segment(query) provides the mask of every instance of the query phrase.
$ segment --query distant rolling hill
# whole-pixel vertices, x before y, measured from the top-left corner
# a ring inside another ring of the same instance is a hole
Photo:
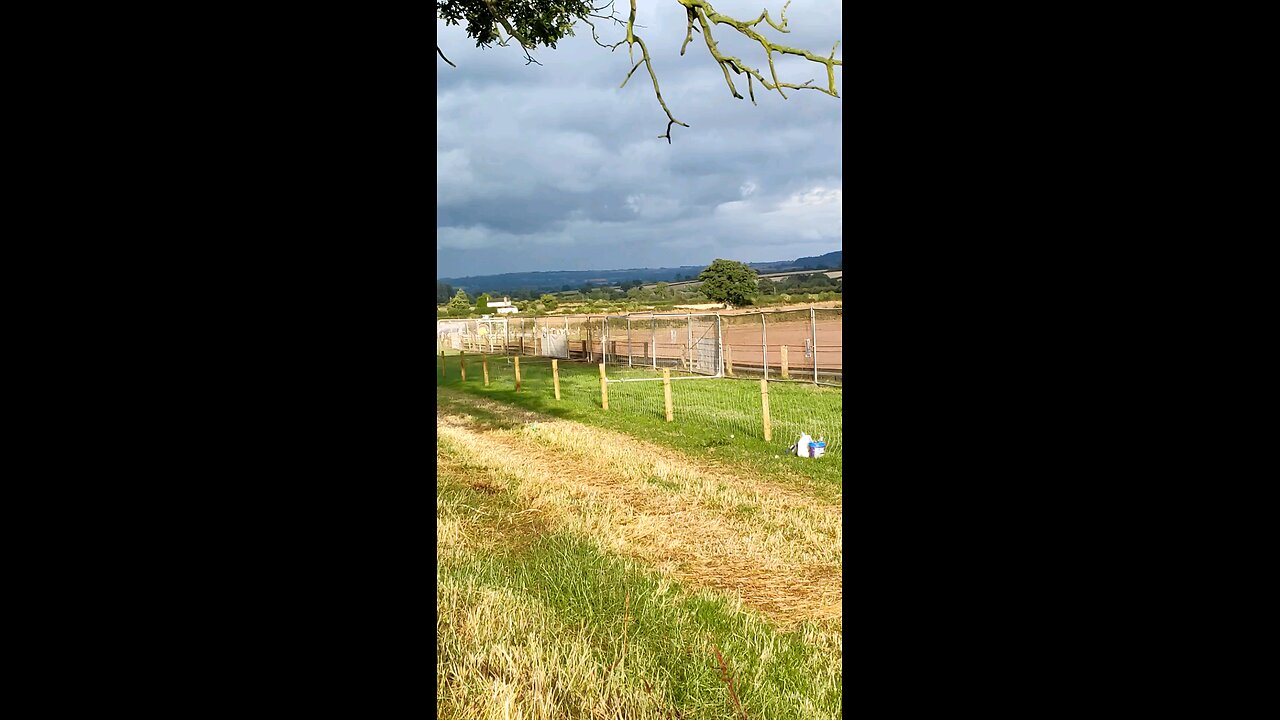
[[[549,271],[446,278],[438,278],[438,283],[445,283],[454,288],[461,288],[473,296],[482,292],[493,294],[511,293],[517,290],[531,290],[543,292],[553,292],[565,289],[577,289],[585,285],[600,285],[611,286],[629,280],[638,280],[645,283],[670,282],[694,279],[706,265],[693,265],[668,268],[638,268],[617,270],[567,271]],[[747,263],[751,267],[761,273],[814,269],[842,269],[842,250],[814,257],[804,257],[789,261]]]
[[[759,272],[779,272],[795,270],[817,269],[842,269],[842,251],[835,251],[819,256],[799,258],[793,261],[768,262],[764,263],[748,263],[748,265]]]

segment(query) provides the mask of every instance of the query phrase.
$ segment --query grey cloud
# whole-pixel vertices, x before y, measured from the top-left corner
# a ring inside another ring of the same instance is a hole
[[[630,67],[623,47],[613,54],[591,42],[588,28],[556,50],[536,53],[545,66],[525,66],[517,48],[475,50],[456,27],[440,33],[439,44],[459,68],[439,64],[437,87],[437,253],[441,277],[532,270],[615,268],[701,264],[721,256],[757,262],[824,253],[842,247],[842,100],[810,91],[789,91],[787,100],[756,86],[758,106],[731,98],[719,67],[709,58],[698,34],[685,57],[678,56],[684,32],[683,11],[672,2],[647,3],[640,16],[666,99],[676,116],[692,128],[673,128],[674,144],[655,138],[667,125],[643,67],[621,91],[617,86]],[[838,3],[794,2],[788,13],[793,31],[784,42],[825,55],[840,34]],[[784,80],[825,82],[824,68],[807,63],[777,63]],[[717,27],[721,48],[763,67],[760,52]],[[756,17],[760,6],[720,1],[716,8],[731,15]],[[746,83],[735,76],[739,91],[746,96]]]

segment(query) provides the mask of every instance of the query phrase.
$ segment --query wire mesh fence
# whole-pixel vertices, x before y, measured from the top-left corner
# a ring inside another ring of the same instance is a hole
[[[798,380],[830,385],[842,385],[842,309],[815,309],[752,313],[723,317],[725,374],[730,377],[766,378],[770,380]]]
[[[602,394],[599,374],[600,364],[544,358],[491,355],[470,355],[464,352],[437,359],[445,365],[437,380],[446,386],[461,383],[474,387],[484,384],[484,390],[535,398],[541,409],[570,407],[593,412],[607,412],[628,422],[634,419],[636,428],[670,421],[672,426],[686,428],[730,446],[749,440],[766,440],[775,452],[783,452],[804,434],[826,442],[827,453],[838,456],[843,452],[841,388],[795,382],[767,381],[767,406],[761,380],[696,375],[665,369],[670,381],[646,368],[616,369],[610,372]],[[558,379],[561,391],[560,400],[553,399]],[[465,382],[460,374],[465,366]]]
[[[446,355],[441,381],[461,381],[461,361],[467,364],[467,382],[483,382],[486,365],[491,387],[515,389],[518,368],[521,391],[551,395],[554,383],[551,360],[556,359],[561,376],[568,379],[562,401],[604,410],[597,371],[603,363],[609,411],[645,421],[667,421],[669,392],[671,420],[732,439],[770,437],[775,448],[791,445],[803,434],[825,441],[828,454],[842,455],[842,309],[812,309],[734,314],[700,313],[445,320],[437,322],[437,352]],[[767,400],[759,379],[767,379]]]
[[[580,360],[627,368],[648,367],[656,371],[665,368],[701,375],[805,381],[829,385],[842,385],[842,308],[812,308],[797,310],[729,314],[707,313],[637,313],[613,316],[554,316],[530,318],[499,317],[437,321],[437,351],[461,351]]]
[[[716,429],[721,436],[728,438],[764,437],[766,410],[760,381],[732,378],[674,377],[670,385],[672,422]],[[776,444],[792,445],[804,434],[826,442],[827,451],[836,454],[842,453],[842,393],[841,388],[798,383],[780,383],[768,382],[768,420],[771,440]],[[649,418],[666,418],[666,387],[663,382],[627,382],[625,377],[608,382],[609,410]],[[692,382],[674,382],[683,379]]]

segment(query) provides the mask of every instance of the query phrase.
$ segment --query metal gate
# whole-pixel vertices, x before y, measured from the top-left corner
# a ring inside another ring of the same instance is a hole
[[[715,318],[708,319],[704,318],[692,319],[694,340],[691,346],[691,360],[692,372],[709,375],[718,375],[721,366],[719,350],[718,325]]]
[[[537,330],[538,335],[540,339],[539,352],[541,356],[560,358],[568,358],[568,337],[563,327],[548,326],[540,324]]]
[[[633,367],[669,368],[713,376],[721,374],[720,335],[720,317],[714,314],[653,314],[645,313],[613,318],[607,323],[609,359],[612,363]]]
[[[463,346],[463,336],[467,334],[469,324],[464,320],[457,321],[437,321],[437,352],[444,350],[461,350]]]
[[[494,353],[506,353],[506,341],[508,330],[508,322],[506,318],[486,318],[475,321],[476,335],[481,352]]]

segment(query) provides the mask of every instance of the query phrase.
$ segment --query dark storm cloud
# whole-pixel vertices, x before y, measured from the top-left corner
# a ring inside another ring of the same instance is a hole
[[[518,48],[476,49],[458,28],[439,27],[438,43],[458,68],[437,62],[437,256],[443,277],[531,270],[596,269],[703,264],[718,256],[756,262],[819,254],[841,248],[842,207],[841,122],[844,101],[813,91],[788,91],[789,100],[756,87],[757,106],[730,96],[722,74],[696,33],[685,57],[678,56],[684,33],[684,11],[671,0],[653,0],[638,14],[668,105],[690,128],[673,127],[673,145],[655,138],[667,125],[643,67],[622,90],[617,87],[630,67],[624,47],[612,53],[593,44],[587,27],[555,49],[535,53],[544,66],[526,66]],[[788,12],[792,34],[768,36],[825,56],[841,36],[839,4],[807,0],[793,3]],[[718,27],[713,30],[722,50],[758,66],[766,65],[758,47]],[[825,67],[802,61],[777,61],[783,81],[825,83]],[[717,10],[738,17],[756,17],[761,5],[720,1]],[[601,27],[602,38],[615,43],[620,32]],[[748,95],[744,76],[733,76],[740,94]],[[843,97],[842,68],[836,71],[837,87]]]

